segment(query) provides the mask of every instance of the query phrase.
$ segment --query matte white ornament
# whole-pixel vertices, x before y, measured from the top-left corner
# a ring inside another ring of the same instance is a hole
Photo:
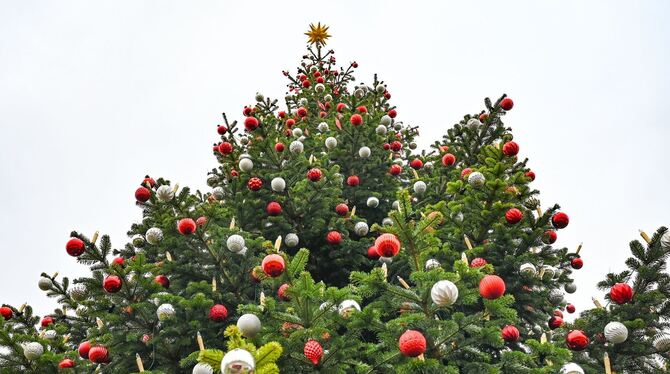
[[[330,150],[331,149],[336,148],[338,143],[336,138],[332,137],[328,137],[327,139],[326,137],[325,144],[326,148]]]
[[[367,199],[367,206],[373,208],[377,207],[379,204],[379,199],[373,196]]]
[[[240,143],[244,145],[248,144],[249,142],[249,138],[245,136],[241,136],[243,137],[240,137]]]
[[[232,350],[225,354],[221,362],[221,370],[223,374],[253,373],[255,370],[255,361],[251,353],[245,350],[237,348]]]
[[[333,99],[332,95],[328,94],[327,93],[324,97],[324,100],[327,102],[331,102]]]
[[[560,369],[560,374],[585,374],[584,370],[577,364],[571,362],[566,364]]]
[[[302,153],[304,149],[304,146],[302,142],[296,140],[296,141],[291,142],[289,146],[289,149],[291,153],[298,154]]]
[[[421,181],[418,181],[414,183],[413,188],[414,192],[418,194],[422,194],[426,192],[427,188],[427,186],[425,182]]]
[[[380,120],[380,124],[385,127],[385,126],[389,126],[392,122],[392,118],[388,115],[383,115]]]
[[[341,302],[338,307],[338,311],[340,315],[344,317],[348,317],[349,315],[355,311],[361,311],[361,308],[359,304],[354,300],[352,300],[348,299]]]
[[[44,337],[49,340],[52,340],[56,338],[57,336],[57,332],[54,330],[46,330],[44,333]]]
[[[532,277],[536,275],[537,274],[537,270],[535,266],[533,264],[529,263],[525,263],[521,265],[519,270],[521,274],[522,275],[526,277]]]
[[[472,118],[467,121],[467,126],[472,129],[476,129],[478,127],[482,125],[482,124],[479,120],[475,118]]]
[[[454,283],[450,281],[446,280],[442,280],[435,283],[431,289],[431,297],[434,303],[439,306],[448,306],[453,305],[457,301],[459,293],[458,294],[458,289]]]
[[[623,324],[616,321],[612,321],[607,324],[604,329],[604,333],[606,340],[614,344],[618,344],[623,342],[627,340],[628,336],[628,331],[627,327]]]
[[[41,277],[38,282],[38,286],[40,289],[41,290],[46,291],[50,289],[53,284],[51,280],[50,279],[45,277]]]
[[[359,88],[354,91],[354,96],[359,99],[363,97],[365,95],[365,91],[363,89]]]
[[[409,148],[413,150],[417,148],[418,146],[416,142],[410,142],[409,144]]]
[[[155,245],[161,242],[163,238],[163,233],[161,229],[156,227],[151,227],[153,228],[148,229],[145,235],[146,241],[150,244]]]
[[[252,338],[256,336],[261,330],[261,322],[259,318],[254,314],[249,313],[241,315],[237,322],[237,326],[240,331],[242,335],[248,338]]]
[[[262,102],[264,99],[264,95],[260,93],[256,93],[255,98],[256,101],[258,102]]]
[[[393,224],[393,220],[391,218],[387,217],[382,220],[382,225],[385,226],[392,226]]]
[[[369,147],[365,146],[364,146],[360,148],[358,153],[361,158],[368,158],[371,154],[371,150]]]
[[[195,365],[193,369],[192,374],[213,374],[213,368],[209,365],[205,363],[199,363]]]
[[[469,174],[468,179],[468,183],[473,186],[475,187],[479,187],[483,186],[486,180],[484,176],[481,172],[473,172]]]
[[[427,271],[432,269],[439,268],[441,265],[439,261],[435,259],[428,259],[425,263],[425,270],[427,270]]]
[[[308,101],[307,99],[303,97],[304,98],[300,98],[298,101],[299,106],[305,107],[306,105],[307,107]]]
[[[174,317],[176,313],[174,307],[170,304],[166,303],[161,305],[157,308],[157,316],[160,321],[162,321],[170,319]]]
[[[392,209],[397,210],[399,209],[400,204],[399,200],[394,200],[396,201],[393,201],[392,205]]]
[[[661,247],[666,250],[670,250],[670,230],[665,233],[664,233],[661,238]]]
[[[44,349],[42,345],[40,343],[36,342],[28,342],[30,343],[26,343],[22,344],[23,352],[25,357],[30,361],[34,360],[38,358],[44,353]]]
[[[551,279],[555,275],[556,269],[555,267],[546,265],[544,267],[543,265],[544,273],[544,277],[547,278]]]
[[[325,87],[324,84],[320,83],[319,83],[315,85],[315,91],[319,93],[321,93],[325,91]]]
[[[299,137],[303,135],[303,130],[297,127],[292,129],[292,134],[294,137]]]
[[[665,352],[669,350],[670,348],[670,334],[664,332],[655,337],[655,338],[653,342],[653,345],[656,350],[660,352]]]
[[[568,293],[571,294],[575,292],[576,292],[577,288],[576,284],[573,282],[574,283],[569,283],[564,286],[564,290]]]
[[[394,124],[394,128],[396,131],[400,131],[401,130],[403,126],[402,127],[402,123],[396,123]]]
[[[323,302],[319,307],[319,310],[322,311],[329,309],[329,310],[334,312],[338,310],[338,307],[334,304],[330,302],[326,301],[327,302]]]
[[[365,222],[357,222],[354,227],[354,232],[359,236],[363,236],[367,235],[369,231],[369,227],[367,223]]]
[[[432,169],[434,165],[435,164],[431,161],[424,163],[424,167],[427,169]]]
[[[145,243],[145,240],[143,236],[139,234],[135,234],[131,239],[132,245],[137,248],[141,248],[144,247]]]
[[[160,185],[156,191],[156,196],[158,200],[162,202],[166,202],[171,201],[174,197],[173,187],[172,187],[168,185]]]
[[[271,187],[273,191],[278,192],[283,192],[286,186],[286,183],[284,179],[280,177],[276,177],[272,179],[271,183]]]
[[[393,257],[386,257],[382,256],[380,257],[379,258],[379,262],[389,265],[393,262]]]
[[[325,122],[321,122],[317,127],[317,129],[321,132],[325,132],[329,130],[329,125]]]
[[[554,304],[561,304],[563,301],[564,297],[563,292],[558,289],[552,289],[549,293],[548,297],[550,301]]]
[[[245,240],[242,236],[237,234],[234,234],[229,237],[228,238],[226,242],[226,247],[232,252],[236,253],[242,251],[245,247]]]
[[[247,158],[241,158],[238,164],[240,170],[244,172],[250,172],[253,168],[253,162],[251,159]]]
[[[462,223],[464,218],[464,217],[462,213],[463,212],[459,212],[455,214],[452,214],[452,218],[458,223]]]
[[[288,233],[284,239],[284,243],[289,247],[293,247],[297,246],[299,242],[299,238],[297,234],[293,233]]]
[[[222,200],[224,197],[224,192],[223,188],[219,186],[220,187],[215,187],[212,191],[212,195],[218,200]]]
[[[385,135],[387,132],[387,127],[383,125],[378,125],[380,126],[377,126],[376,130],[375,130],[378,135]]]

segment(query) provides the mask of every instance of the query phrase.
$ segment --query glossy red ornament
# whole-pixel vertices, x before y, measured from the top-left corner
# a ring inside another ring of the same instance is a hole
[[[252,108],[248,106],[245,106],[243,109],[243,114],[244,116],[248,116],[251,115],[252,111]]]
[[[589,343],[589,339],[583,331],[579,330],[571,330],[566,336],[566,344],[569,349],[576,351],[580,351],[586,348]]]
[[[558,328],[563,324],[563,320],[561,317],[557,316],[554,316],[549,319],[548,324],[549,326],[552,330]]]
[[[342,103],[338,103],[336,106],[336,110],[337,112],[341,112],[346,108],[346,104]]]
[[[283,152],[285,148],[285,145],[282,143],[276,143],[275,146],[275,150],[278,152]]]
[[[525,176],[529,178],[532,181],[534,181],[536,177],[535,173],[533,171],[529,171],[525,173]]]
[[[566,309],[567,312],[572,314],[573,313],[574,313],[576,309],[574,305],[572,304],[567,304]]]
[[[508,224],[516,224],[520,222],[523,218],[523,214],[519,209],[515,208],[512,208],[506,211],[505,218]]]
[[[135,192],[135,197],[138,202],[145,202],[149,200],[151,196],[151,192],[148,188],[144,187],[139,187]]]
[[[67,253],[71,256],[76,257],[80,255],[84,252],[85,248],[85,244],[81,239],[77,238],[71,238],[66,244],[66,249]]]
[[[257,191],[261,189],[262,187],[262,180],[256,177],[253,177],[248,180],[247,185],[248,188],[253,191]]]
[[[571,259],[571,267],[574,269],[580,269],[583,267],[584,263],[582,259],[578,257]]]
[[[505,292],[505,283],[503,279],[496,275],[487,275],[480,281],[479,288],[480,295],[486,299],[492,300],[501,297]]]
[[[624,283],[616,283],[611,289],[609,295],[611,300],[617,304],[621,305],[629,302],[633,299],[634,293],[632,288],[628,284]]]
[[[329,244],[336,245],[340,243],[342,239],[342,237],[340,233],[336,231],[331,231],[327,233],[326,239]]]
[[[552,244],[556,242],[557,238],[557,233],[553,230],[549,230],[545,231],[542,237],[542,241],[546,244]]]
[[[456,161],[456,157],[452,154],[450,153],[446,153],[442,158],[442,164],[445,166],[450,166],[454,165]]]
[[[520,337],[520,333],[518,329],[514,326],[510,325],[506,325],[501,331],[501,335],[504,341],[509,342],[514,342],[518,341]]]
[[[78,352],[80,357],[84,359],[88,359],[89,352],[91,348],[91,343],[87,341],[83,341],[78,347]]]
[[[220,126],[217,126],[217,132],[219,135],[223,135],[227,132],[228,128],[222,125],[218,125]]]
[[[500,103],[501,108],[507,111],[511,110],[512,109],[514,105],[513,100],[509,98],[504,98]]]
[[[323,349],[321,345],[316,341],[311,339],[306,342],[303,350],[305,357],[315,365],[317,365],[321,359],[323,355]]]
[[[372,259],[377,259],[380,257],[378,252],[377,247],[373,246],[370,246],[367,251],[367,256]]]
[[[487,265],[487,261],[485,259],[477,257],[478,258],[474,258],[470,263],[470,267],[473,268],[478,268]]]
[[[75,362],[71,359],[69,358],[65,358],[59,362],[59,368],[63,369],[72,368],[75,366]]]
[[[297,109],[297,115],[302,118],[303,117],[307,116],[307,109],[303,107],[301,107]]]
[[[179,219],[177,226],[179,232],[183,235],[189,235],[195,232],[197,227],[197,226],[194,220],[190,218],[184,218],[180,220]]]
[[[197,226],[202,227],[207,223],[207,218],[203,216],[202,216],[198,218],[197,218],[195,222],[196,222]]]
[[[222,322],[227,318],[228,314],[227,308],[224,305],[220,304],[215,304],[210,308],[209,315],[210,320],[214,321],[215,322]]]
[[[418,170],[422,168],[423,167],[423,163],[422,160],[418,159],[413,159],[410,163],[410,167],[411,167],[416,170]]]
[[[167,276],[160,274],[162,275],[157,275],[154,279],[155,282],[164,288],[169,288],[170,284],[169,278]]]
[[[302,86],[305,88],[309,88],[311,86],[311,82],[308,80],[303,80],[302,82]]]
[[[108,360],[108,349],[102,346],[95,346],[91,348],[90,349],[88,353],[88,357],[91,362],[98,364],[102,363],[106,363]]]
[[[394,109],[392,109],[388,111],[388,113],[389,117],[394,118],[397,116],[397,111]]]
[[[485,122],[488,118],[489,117],[487,113],[483,113],[479,115],[479,119],[481,122]]]
[[[277,202],[271,201],[273,202],[268,203],[267,207],[266,208],[267,214],[271,216],[277,216],[281,214],[282,210],[282,209],[281,205]]]
[[[46,327],[54,323],[55,321],[53,317],[49,316],[44,316],[41,321],[41,325],[42,327]]]
[[[285,261],[280,255],[276,254],[268,254],[263,260],[261,265],[264,273],[271,277],[276,277],[282,274],[285,268]]]
[[[348,206],[346,204],[342,203],[341,203],[337,205],[335,209],[336,213],[341,216],[345,216],[348,214],[349,210]]]
[[[503,154],[509,157],[515,156],[517,155],[519,151],[519,147],[517,143],[513,141],[509,141],[504,144],[502,150]]]
[[[398,141],[393,141],[390,145],[392,150],[395,152],[399,152],[402,148],[402,143]]]
[[[259,120],[254,117],[247,117],[244,122],[244,124],[245,128],[249,131],[253,131],[259,127]]]
[[[125,262],[125,259],[122,257],[117,257],[113,259],[112,264],[115,265],[123,266]]]
[[[367,113],[367,108],[364,106],[358,106],[356,110],[360,113],[365,114],[363,113]]]
[[[11,308],[2,306],[4,307],[0,307],[0,315],[6,320],[10,320],[13,316],[13,312]]]
[[[400,351],[404,356],[409,357],[416,357],[424,353],[426,349],[426,340],[424,336],[421,332],[414,330],[406,330],[400,337],[398,342]]]
[[[568,215],[562,212],[556,212],[552,217],[551,222],[552,220],[552,225],[557,229],[561,229],[566,228],[569,222],[569,218]]]
[[[350,118],[350,123],[354,126],[358,126],[362,124],[363,123],[363,119],[361,115],[359,114],[352,114]]]
[[[142,185],[148,188],[153,188],[156,184],[155,180],[148,175],[146,175],[141,184]]]
[[[394,164],[392,165],[391,166],[389,172],[392,175],[398,175],[400,174],[402,170],[400,165]]]
[[[462,179],[466,179],[469,174],[472,173],[472,169],[470,168],[466,168],[461,171],[461,177]]]
[[[285,283],[281,285],[278,290],[278,297],[282,300],[286,301],[290,300],[290,298],[288,294],[286,292],[290,286],[287,284]]]
[[[392,257],[398,254],[400,249],[401,245],[397,237],[394,234],[386,233],[379,236],[375,241],[374,247],[377,247],[378,254],[383,257]]]
[[[555,311],[554,309],[553,315],[558,317],[562,318],[564,317],[562,311],[558,309],[556,309]]]
[[[311,168],[307,173],[307,177],[310,181],[315,182],[319,181],[322,177],[322,171],[318,168]]]
[[[122,282],[121,278],[115,275],[108,275],[103,281],[103,287],[107,293],[114,293],[118,292],[121,288],[122,286]]]
[[[278,117],[281,118],[285,118],[286,116],[286,112],[284,111],[279,111],[278,113]]]
[[[347,184],[350,186],[354,187],[359,185],[360,184],[360,180],[358,176],[354,175],[347,177]]]
[[[295,120],[291,118],[290,118],[286,120],[285,123],[288,128],[292,128],[295,124]]]
[[[233,151],[233,147],[231,143],[229,142],[223,142],[219,144],[218,149],[221,154],[226,155],[231,154]],[[254,117],[250,117],[248,118],[252,118]]]

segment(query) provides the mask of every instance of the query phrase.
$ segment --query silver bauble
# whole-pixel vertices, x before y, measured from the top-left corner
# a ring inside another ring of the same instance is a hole
[[[385,135],[387,132],[387,127],[384,126],[384,125],[381,125],[377,126],[376,130],[375,130],[378,135]]]
[[[550,302],[556,305],[562,303],[564,297],[563,292],[557,289],[552,289],[549,293],[548,297]]]
[[[393,261],[393,257],[388,257],[381,256],[378,260],[379,262],[384,263],[388,265],[392,263]]]
[[[85,285],[83,284],[76,284],[71,287],[69,291],[70,297],[74,300],[78,302],[82,301],[86,298],[87,294],[87,290]]]
[[[378,94],[382,94],[386,91],[386,87],[382,84],[378,84],[375,88],[375,90]]]
[[[364,146],[359,149],[358,153],[361,158],[368,158],[371,154],[371,150],[369,147],[365,146]]]
[[[346,317],[347,317],[352,313],[356,311],[361,311],[361,308],[359,304],[354,300],[352,300],[348,299],[341,302],[338,307],[338,312],[341,316]]]
[[[145,238],[148,243],[154,245],[158,244],[163,238],[163,233],[161,229],[156,227],[151,227],[153,228],[148,229],[146,233],[145,234]]]
[[[483,186],[486,180],[484,176],[481,172],[475,172],[477,171],[470,173],[468,177],[468,183],[473,186],[475,187],[479,187]]]
[[[44,277],[40,277],[39,281],[38,282],[38,286],[40,289],[41,290],[46,291],[50,289],[53,284],[51,280],[48,278]]]
[[[302,153],[304,149],[304,146],[302,142],[296,140],[296,141],[291,142],[289,146],[289,149],[291,153],[298,154]]]
[[[437,268],[441,267],[441,265],[439,261],[435,259],[429,259],[425,262],[425,266],[424,266],[426,271]]]
[[[22,345],[24,356],[30,361],[34,360],[38,358],[44,353],[44,349],[42,345],[40,343],[36,342],[31,342],[27,343],[23,343]]]
[[[137,248],[143,248],[146,242],[143,236],[139,234],[135,234],[131,239],[132,245]]]
[[[324,97],[324,100],[327,102],[331,102],[333,99],[332,95],[328,94],[327,93]]]
[[[321,93],[325,91],[325,87],[324,84],[320,83],[317,83],[314,88],[316,92]]]
[[[417,148],[418,146],[416,142],[410,142],[409,144],[409,148],[413,150]]]
[[[250,172],[253,168],[253,162],[251,159],[247,158],[241,158],[238,164],[239,169],[244,172]]]
[[[392,226],[393,224],[393,220],[391,218],[387,217],[382,220],[382,225],[385,226]]]
[[[383,115],[380,120],[380,124],[383,126],[389,126],[392,122],[392,118],[388,115]]]
[[[560,370],[560,374],[585,374],[584,370],[577,364],[575,363],[570,362],[562,366]]]
[[[237,322],[237,326],[240,331],[242,335],[248,338],[252,338],[256,336],[261,330],[261,322],[259,318],[254,314],[249,313],[241,315]]]
[[[367,200],[367,206],[372,208],[376,208],[379,204],[379,199],[373,196],[374,197],[369,197]]]
[[[457,212],[459,213],[453,214],[451,215],[453,220],[458,223],[462,223],[464,218],[462,212]]]
[[[175,316],[176,312],[174,308],[171,304],[168,303],[160,305],[157,309],[157,316],[160,321],[164,321],[172,318]]]
[[[482,125],[482,124],[479,120],[475,118],[472,118],[468,120],[466,124],[469,128],[474,129],[475,129]]]
[[[303,98],[305,97],[298,99],[298,105],[303,107],[307,106],[308,102],[307,98]]]
[[[253,373],[255,370],[255,361],[251,353],[243,349],[234,349],[225,354],[221,362],[221,372],[224,374],[242,374]]]
[[[429,169],[429,170],[433,168],[434,164],[432,161],[431,161],[424,163],[424,168]]]
[[[236,253],[242,251],[245,247],[245,240],[242,236],[237,234],[234,234],[229,237],[228,238],[226,242],[226,247],[232,252]]]
[[[627,340],[628,336],[628,331],[627,327],[623,324],[616,321],[612,321],[607,324],[604,329],[604,333],[606,340],[614,344],[622,343]]]
[[[317,127],[318,131],[323,132],[325,132],[329,130],[329,127],[327,123],[325,122],[321,122]]]
[[[454,283],[450,281],[446,280],[442,280],[437,282],[432,286],[431,291],[431,298],[436,305],[441,306],[448,306],[452,305],[457,301],[459,293],[458,289]]]
[[[519,271],[522,276],[527,277],[532,277],[536,275],[537,273],[536,267],[533,264],[529,263],[525,263],[520,266]]]
[[[328,137],[327,139],[326,137],[325,144],[326,148],[330,150],[331,149],[333,149],[338,146],[337,145],[338,143],[336,138],[332,137]]]
[[[203,363],[199,363],[195,365],[193,369],[192,374],[213,374],[213,369],[209,364]]]
[[[669,350],[670,350],[670,334],[663,332],[655,337],[653,343],[654,348],[659,352],[665,352]]]
[[[260,93],[256,93],[255,98],[256,101],[258,102],[262,102],[264,99],[264,95]]]
[[[57,332],[54,330],[47,330],[45,331],[44,332],[44,338],[50,340],[52,340],[56,338],[57,336]]]
[[[365,91],[363,89],[359,88],[356,88],[354,92],[354,96],[359,99],[360,99],[365,96]]]
[[[394,210],[398,210],[400,206],[400,202],[397,200],[395,200],[392,204],[392,209]]]
[[[274,192],[283,192],[286,186],[286,183],[284,179],[280,177],[276,177],[272,179],[271,183],[271,187]]]
[[[284,243],[289,247],[293,247],[297,246],[299,242],[299,238],[297,234],[293,233],[288,233],[284,239]]]
[[[398,123],[400,122],[396,123],[395,123],[393,127],[395,129],[393,130],[400,131],[402,128],[402,123]]]
[[[363,236],[367,235],[369,231],[369,227],[367,223],[365,222],[357,222],[354,227],[354,232],[359,236]]]
[[[576,284],[573,282],[571,283],[565,284],[564,289],[567,293],[571,294],[575,292],[576,292],[577,288]]]
[[[300,128],[297,127],[292,129],[292,135],[297,138],[301,137],[303,134],[303,132],[301,128]]]
[[[422,194],[426,192],[427,188],[427,186],[425,182],[421,181],[418,181],[414,183],[413,188],[414,192],[418,194]]]
[[[156,196],[158,200],[162,202],[166,202],[171,201],[174,197],[173,187],[172,187],[168,185],[160,185],[156,191]]]
[[[212,191],[212,196],[213,196],[218,200],[222,200],[224,197],[224,190],[223,188],[219,186],[220,187],[215,187]]]
[[[553,278],[556,272],[556,268],[552,266],[546,265],[544,266],[543,267],[544,273],[543,278],[548,279],[549,279]]]

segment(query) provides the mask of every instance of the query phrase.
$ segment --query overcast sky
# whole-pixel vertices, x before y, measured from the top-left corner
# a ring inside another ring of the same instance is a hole
[[[507,93],[516,103],[506,120],[537,178],[533,185],[540,190],[544,207],[557,201],[570,216],[570,227],[559,232],[558,245],[574,248],[583,241],[584,269],[577,272],[578,293],[568,298],[580,310],[590,308],[595,284],[609,271],[622,270],[630,240],[638,238],[639,227],[651,233],[661,225],[670,225],[668,101],[670,97],[670,27],[667,22],[670,1],[469,1],[465,2],[363,1],[26,1],[0,2],[0,197],[2,204],[0,219],[0,303],[19,305],[28,300],[43,315],[55,305],[36,286],[41,271],[83,276],[88,270],[66,254],[64,246],[72,229],[92,235],[95,230],[110,234],[115,247],[124,245],[129,225],[142,217],[132,194],[146,173],[205,190],[206,171],[216,165],[210,152],[221,111],[240,119],[243,105],[251,104],[257,90],[273,97],[283,97],[286,82],[280,71],[297,67],[307,41],[303,34],[310,22],[322,21],[330,26],[330,47],[335,49],[339,62],[358,61],[358,79],[369,83],[376,72],[387,82],[401,120],[421,126],[421,146],[429,145],[464,115],[483,109],[483,99]]]

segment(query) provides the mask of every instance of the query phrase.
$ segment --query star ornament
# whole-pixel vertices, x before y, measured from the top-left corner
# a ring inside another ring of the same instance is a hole
[[[317,46],[321,45],[322,46],[326,44],[326,40],[331,36],[327,32],[329,27],[324,25],[322,26],[319,22],[316,26],[313,24],[309,24],[310,30],[304,34],[308,36],[308,42],[311,44],[317,44]]]

